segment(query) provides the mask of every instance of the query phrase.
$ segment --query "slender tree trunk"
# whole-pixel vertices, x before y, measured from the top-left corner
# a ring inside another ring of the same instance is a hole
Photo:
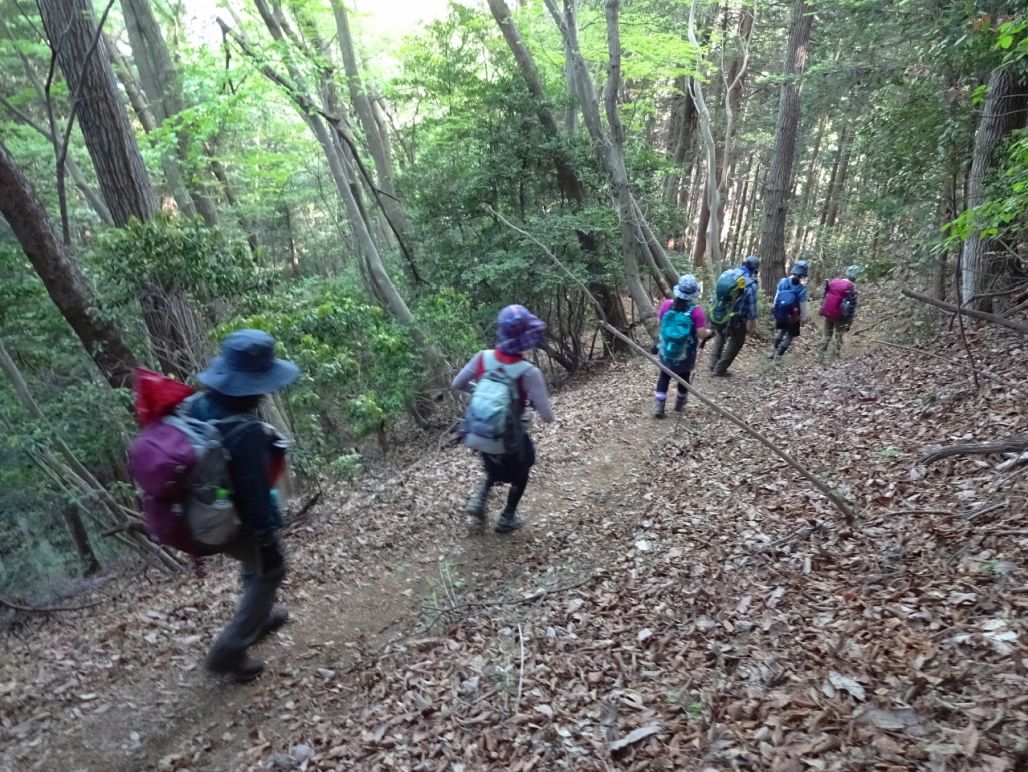
[[[673,100],[671,117],[669,121],[669,146],[671,150],[671,162],[674,170],[669,173],[665,181],[664,198],[669,203],[684,207],[690,184],[689,176],[692,170],[686,167],[686,159],[692,146],[696,125],[696,113],[695,104],[689,94],[690,79],[683,75],[675,79],[676,96]]]
[[[54,303],[74,331],[88,354],[108,382],[117,389],[131,385],[132,371],[137,361],[116,326],[101,314],[99,301],[93,294],[75,262],[69,259],[51,226],[44,207],[4,146],[0,142],[0,209]]]
[[[383,133],[374,113],[373,107],[363,82],[349,25],[348,12],[340,0],[331,0],[336,24],[338,43],[347,80],[351,101],[363,131],[375,167],[378,184],[384,196],[383,201],[385,212],[400,239],[405,241],[410,233],[410,222],[407,213],[397,199],[392,158],[387,136]]]
[[[73,545],[82,565],[83,575],[88,577],[99,573],[101,567],[90,542],[86,528],[77,505],[70,503],[64,508],[63,517]]]
[[[973,209],[987,200],[987,174],[994,164],[998,147],[1011,132],[1025,125],[1026,111],[1028,107],[1028,79],[1014,66],[1004,66],[991,73],[981,117],[975,135],[973,158],[968,182],[967,209]],[[982,237],[978,230],[974,230],[964,243],[960,261],[961,278],[958,302],[971,304],[980,310],[991,310],[992,299],[984,296],[988,291],[992,274],[996,271],[996,261],[991,257],[989,239]]]
[[[840,132],[834,160],[827,188],[824,196],[822,208],[819,220],[819,225],[825,228],[828,223],[829,214],[833,207],[832,203],[837,193],[839,178],[839,173],[849,142],[850,131],[849,122],[844,119],[843,126]]]
[[[71,93],[77,95],[77,111],[88,151],[95,167],[100,188],[116,225],[123,226],[133,217],[146,221],[157,211],[157,201],[133,132],[119,98],[104,41],[96,39],[99,35],[90,0],[37,0],[44,26]]]
[[[825,115],[819,120],[814,142],[807,163],[807,169],[802,194],[802,202],[793,241],[797,245],[802,243],[804,233],[809,227],[809,219],[815,196],[816,174],[824,132],[827,124],[827,116]]]
[[[764,197],[764,219],[760,237],[761,279],[765,293],[773,293],[777,278],[785,273],[785,229],[789,194],[792,184],[796,137],[800,113],[801,78],[805,69],[807,49],[813,18],[804,0],[795,0],[792,11],[792,19],[785,60],[784,75],[773,147]]]
[[[174,65],[162,32],[151,8],[150,0],[122,0],[121,4],[131,45],[141,84],[158,126],[182,113],[186,107],[180,75]],[[169,151],[162,160],[162,165],[180,209],[189,214],[198,213],[209,227],[218,225],[218,214],[214,204],[203,191],[189,184],[183,173],[183,165],[187,162],[190,148],[190,136],[184,127],[180,126],[176,129],[177,151]]]
[[[125,92],[131,107],[144,132],[148,134],[156,128],[156,120],[138,83],[133,75],[129,66],[121,55],[114,40],[104,33],[104,38],[106,49],[114,74]]]

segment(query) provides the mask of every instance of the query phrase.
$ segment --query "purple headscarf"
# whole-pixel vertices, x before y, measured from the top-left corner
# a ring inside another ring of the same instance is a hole
[[[519,305],[509,305],[502,310],[498,316],[496,348],[502,353],[511,356],[519,355],[538,346],[545,333],[546,325],[523,306]]]

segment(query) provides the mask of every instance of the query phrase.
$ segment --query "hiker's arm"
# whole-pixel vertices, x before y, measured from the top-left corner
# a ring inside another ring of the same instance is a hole
[[[542,374],[539,369],[534,367],[523,376],[522,383],[529,401],[538,413],[541,419],[547,423],[553,422],[555,418]]]
[[[756,320],[757,316],[757,284],[754,280],[746,289],[744,305],[744,317],[748,320]]]
[[[471,384],[475,377],[478,369],[478,362],[481,354],[476,354],[467,363],[452,381],[450,388],[453,390],[469,392],[472,390]]]
[[[800,296],[800,322],[801,324],[806,322],[808,318],[808,304],[809,294],[807,288],[803,286]]]
[[[231,444],[229,470],[233,485],[233,499],[244,527],[251,533],[258,543],[265,544],[274,539],[275,531],[281,527],[281,517],[271,495],[272,488],[269,476],[269,454],[268,437],[263,427],[255,422],[242,429]]]

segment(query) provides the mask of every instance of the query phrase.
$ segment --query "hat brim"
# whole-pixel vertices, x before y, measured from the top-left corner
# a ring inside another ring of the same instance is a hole
[[[272,393],[286,387],[296,379],[299,373],[298,365],[288,360],[274,359],[270,369],[259,372],[247,372],[230,369],[222,356],[216,356],[207,368],[196,376],[199,381],[210,388],[227,396],[238,397],[254,396]]]

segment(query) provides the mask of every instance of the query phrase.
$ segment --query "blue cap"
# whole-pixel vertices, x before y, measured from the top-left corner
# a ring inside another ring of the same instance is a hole
[[[222,342],[220,355],[216,356],[204,371],[198,374],[198,380],[210,388],[227,396],[238,397],[262,395],[280,390],[295,380],[299,373],[299,368],[291,361],[274,358],[275,339],[261,330],[246,329],[231,333]]]

